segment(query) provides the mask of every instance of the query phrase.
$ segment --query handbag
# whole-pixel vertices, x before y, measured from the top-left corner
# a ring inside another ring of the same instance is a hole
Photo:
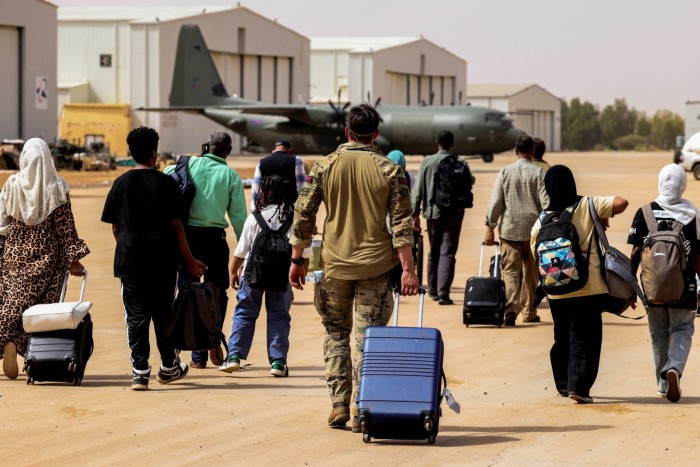
[[[66,270],[62,287],[59,303],[41,304],[35,305],[27,309],[22,316],[22,324],[26,333],[35,333],[59,330],[67,330],[76,329],[87,314],[92,306],[92,302],[83,300],[86,285],[87,275],[87,271],[83,270],[83,281],[81,289],[79,302],[64,302],[65,298],[69,274]]]
[[[604,310],[619,316],[628,308],[630,301],[635,294],[639,297],[646,309],[647,303],[636,277],[631,273],[631,260],[619,250],[609,244],[604,228],[596,211],[592,198],[589,198],[589,209],[591,217],[595,225],[595,232],[599,241],[598,245],[601,256],[602,273],[608,289],[608,295],[604,302]],[[644,316],[640,316],[632,319],[640,319]]]

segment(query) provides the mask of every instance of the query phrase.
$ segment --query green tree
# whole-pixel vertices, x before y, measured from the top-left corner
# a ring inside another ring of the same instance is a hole
[[[615,99],[614,104],[606,106],[600,114],[600,129],[603,144],[611,148],[615,148],[614,141],[619,138],[632,134],[634,132],[636,123],[638,119],[638,112],[633,108],[630,109],[624,99]]]
[[[651,123],[649,119],[644,114],[638,117],[635,133],[648,139],[651,133]]]
[[[651,120],[650,142],[655,146],[662,149],[674,148],[676,135],[680,135],[684,134],[684,121],[682,117],[668,110],[659,110],[654,115]]]
[[[562,107],[562,144],[564,148],[571,150],[589,150],[601,142],[601,131],[598,119],[598,111],[591,103],[586,101],[582,103],[579,98],[574,98],[569,105],[563,100]]]

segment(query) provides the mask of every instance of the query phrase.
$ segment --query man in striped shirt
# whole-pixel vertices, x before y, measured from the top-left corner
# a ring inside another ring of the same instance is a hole
[[[291,152],[291,144],[286,140],[279,140],[275,144],[272,154],[260,160],[256,167],[252,185],[252,195],[250,207],[250,212],[255,212],[260,196],[258,192],[261,181],[265,176],[278,175],[284,178],[287,182],[288,197],[287,202],[291,205],[293,205],[304,184],[306,176],[302,160],[299,156],[294,156]]]

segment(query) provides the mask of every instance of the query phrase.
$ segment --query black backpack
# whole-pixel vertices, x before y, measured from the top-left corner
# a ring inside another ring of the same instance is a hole
[[[429,203],[438,207],[441,211],[450,212],[455,212],[467,208],[472,208],[473,204],[472,181],[471,173],[467,165],[456,155],[450,154],[440,160],[434,178],[432,198]]]
[[[187,280],[179,288],[177,297],[173,305],[173,312],[165,326],[163,331],[172,341],[176,349],[180,350],[203,351],[215,349],[221,354],[221,344],[225,350],[227,346],[225,337],[218,325],[219,317],[219,303],[220,289],[210,282],[192,282]],[[228,354],[224,350],[223,355]]]
[[[290,212],[281,226],[276,230],[272,230],[259,212],[255,212],[254,216],[261,230],[254,240],[244,272],[246,283],[252,288],[268,291],[285,292],[289,284],[288,278],[292,251],[287,234],[292,225],[293,217]]]
[[[182,219],[182,223],[186,225],[189,218],[189,212],[196,192],[196,188],[188,172],[188,166],[191,156],[180,156],[178,159],[175,170],[170,175],[176,182],[182,193],[185,201],[185,214]]]
[[[539,216],[541,226],[536,240],[535,259],[538,266],[541,286],[548,295],[561,295],[576,291],[584,287],[587,282],[590,251],[592,238],[585,258],[579,244],[579,237],[576,227],[571,221],[573,212],[578,205],[578,201],[561,212],[555,212],[549,213],[542,211]]]

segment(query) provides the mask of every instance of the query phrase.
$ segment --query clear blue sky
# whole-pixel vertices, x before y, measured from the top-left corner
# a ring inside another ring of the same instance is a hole
[[[685,101],[700,100],[700,0],[586,0],[443,0],[421,1],[396,0],[241,0],[241,4],[306,36],[422,36],[468,60],[467,83],[536,83],[562,98],[580,97],[602,107],[613,102],[614,98],[626,98],[628,104],[651,115],[658,109],[669,109],[684,116]],[[142,5],[144,0],[50,0],[59,6],[102,5]],[[148,5],[189,5],[234,6],[237,2],[229,0],[149,0]]]

